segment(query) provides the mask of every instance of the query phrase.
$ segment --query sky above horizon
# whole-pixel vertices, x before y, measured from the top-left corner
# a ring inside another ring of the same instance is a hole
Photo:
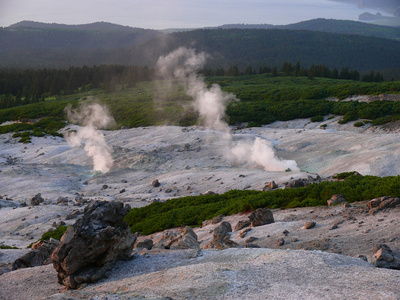
[[[377,13],[370,9],[360,9],[355,5],[327,0],[249,0],[245,1],[231,0],[114,0],[33,0],[0,0],[0,27],[6,27],[24,20],[52,23],[71,24],[84,24],[103,21],[127,26],[154,29],[181,28],[194,28],[236,23],[255,24],[264,24],[283,25],[318,18],[326,18],[352,20],[358,20],[359,14],[366,12]]]

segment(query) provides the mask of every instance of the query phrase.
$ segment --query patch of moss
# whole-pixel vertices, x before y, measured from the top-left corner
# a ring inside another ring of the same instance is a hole
[[[0,245],[0,249],[20,249],[17,247],[5,245]]]

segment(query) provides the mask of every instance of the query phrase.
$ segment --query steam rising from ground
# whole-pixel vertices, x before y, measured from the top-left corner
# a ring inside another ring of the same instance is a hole
[[[232,135],[229,127],[225,120],[225,114],[226,104],[230,101],[236,100],[234,95],[222,91],[219,85],[214,84],[210,87],[207,86],[203,79],[197,72],[204,66],[206,59],[206,55],[204,52],[197,54],[194,49],[181,47],[166,56],[160,57],[157,63],[157,69],[161,78],[166,79],[176,79],[184,85],[186,93],[191,96],[194,100],[193,106],[199,114],[201,120],[207,128],[220,131],[225,132],[227,141],[232,139]],[[232,161],[243,164],[251,164],[263,167],[267,171],[283,171],[289,169],[295,171],[299,170],[295,161],[291,160],[282,160],[276,157],[272,147],[267,141],[257,137],[252,143],[237,142],[231,149],[224,149],[227,157]]]
[[[202,77],[198,75],[198,71],[204,66],[206,60],[206,56],[204,52],[197,54],[194,49],[189,49],[181,47],[166,56],[160,57],[157,63],[157,68],[159,76],[164,79],[174,78],[184,85],[186,93],[194,99],[193,106],[199,114],[200,119],[207,128],[225,132],[229,132],[229,125],[224,121],[225,115],[225,107],[227,102],[235,99],[235,95],[226,93],[221,90],[220,86],[215,84],[208,88]]]
[[[80,127],[76,133],[73,132],[66,135],[67,140],[73,147],[79,147],[84,144],[84,149],[87,153],[87,155],[93,159],[94,170],[105,172],[109,171],[113,164],[113,159],[111,154],[112,150],[106,143],[104,135],[99,129],[108,127],[114,124],[114,120],[106,107],[96,103],[91,103],[89,104],[82,104],[79,108],[75,110],[70,107],[66,108],[68,119],[71,123],[77,123],[85,127]]]

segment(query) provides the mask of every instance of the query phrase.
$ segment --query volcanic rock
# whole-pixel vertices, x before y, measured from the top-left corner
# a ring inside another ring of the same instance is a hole
[[[44,199],[42,198],[40,193],[38,193],[38,194],[31,198],[31,205],[36,206],[37,206],[41,203],[44,202]]]
[[[153,248],[166,249],[200,249],[199,241],[198,243],[197,236],[191,228],[187,226],[185,226],[180,233],[169,231],[165,231],[162,235],[160,239],[154,244]]]
[[[306,229],[310,229],[314,227],[315,227],[316,223],[313,221],[308,221],[307,223],[306,221],[304,228]]]
[[[373,251],[373,255],[371,263],[375,266],[379,268],[395,269],[400,270],[400,256],[396,256],[388,246],[384,244],[377,244],[379,245],[375,245]]]
[[[264,208],[257,208],[249,217],[249,218],[251,222],[251,226],[254,227],[260,226],[272,223],[274,223],[274,220],[272,211],[268,209]]]
[[[159,187],[160,185],[160,181],[159,183],[158,179],[156,179],[152,181],[152,186],[155,187]]]
[[[330,206],[342,203],[345,203],[346,201],[346,199],[344,195],[338,194],[334,194],[334,196],[333,194],[329,200],[327,200],[327,205]]]
[[[176,232],[168,231],[164,231],[160,239],[155,242],[153,248],[166,249],[170,249],[173,243],[177,242],[178,240],[182,238],[182,235]]]
[[[383,196],[383,197],[376,198],[371,200],[367,203],[367,207],[371,210],[368,213],[373,214],[381,210],[389,208],[393,208],[397,206],[400,206],[400,198],[387,196]]]
[[[12,268],[14,270],[22,268],[34,267],[39,266],[46,264],[51,263],[50,258],[51,253],[53,252],[60,243],[59,241],[52,238],[48,241],[38,241],[32,245],[32,250],[19,258],[13,263]]]
[[[200,249],[200,243],[198,242],[198,238],[196,234],[193,230],[193,229],[188,226],[185,226],[182,231],[182,238],[172,245],[170,249]]]
[[[232,232],[232,228],[230,223],[228,222],[222,222],[221,224],[214,228],[213,233],[213,240],[207,244],[202,248],[206,249],[215,248],[220,250],[234,247],[238,247],[238,244],[231,240],[230,239],[230,232]]]
[[[298,180],[294,180],[287,184],[286,184],[285,188],[294,188],[305,187],[307,184],[307,179],[296,179]]]
[[[132,248],[136,238],[131,232],[127,224],[123,219],[130,209],[130,205],[123,206],[123,203],[102,201],[95,201],[85,208],[83,217],[77,220],[75,224],[69,227],[61,239],[61,243],[50,256],[54,267],[58,273],[58,282],[64,285],[68,288],[74,289],[83,283],[94,282],[107,275],[115,262],[120,259],[129,259],[131,256]]]
[[[238,222],[235,226],[234,230],[236,231],[241,230],[245,228],[250,226],[251,225],[251,221],[249,220],[242,220]]]
[[[264,185],[263,191],[267,191],[272,190],[278,188],[278,185],[274,182],[276,181],[272,181],[269,183],[265,186]]]
[[[136,245],[136,249],[140,249],[145,248],[148,250],[152,249],[153,245],[153,241],[150,239],[146,239],[142,241],[137,243]]]

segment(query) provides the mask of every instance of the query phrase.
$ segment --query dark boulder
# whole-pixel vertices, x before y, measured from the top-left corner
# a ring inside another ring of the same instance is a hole
[[[38,241],[32,245],[32,250],[19,258],[12,264],[12,269],[14,270],[22,268],[34,267],[43,265],[51,263],[50,256],[51,254],[56,248],[60,243],[60,242],[52,238],[48,241]]]
[[[307,186],[308,182],[307,179],[297,179],[292,181],[287,184],[286,184],[285,188],[296,188],[303,187]]]
[[[158,179],[156,179],[152,181],[152,186],[155,187],[159,187],[160,185],[160,183]]]
[[[114,263],[118,260],[125,260],[131,258],[132,249],[136,238],[131,232],[127,224],[123,219],[130,209],[128,205],[124,207],[122,203],[117,202],[95,201],[87,206],[84,210],[84,215],[73,225],[69,227],[61,239],[61,243],[50,256],[54,267],[58,273],[58,282],[69,288],[73,289],[77,288],[80,284],[94,282],[108,275]]]
[[[250,214],[249,218],[251,222],[251,226],[255,227],[264,225],[272,223],[274,223],[274,220],[272,211],[268,209],[264,208],[258,208],[251,214]]]
[[[44,199],[42,198],[40,193],[39,193],[30,199],[32,200],[30,201],[32,206],[36,206],[40,205],[40,203],[44,202]]]

